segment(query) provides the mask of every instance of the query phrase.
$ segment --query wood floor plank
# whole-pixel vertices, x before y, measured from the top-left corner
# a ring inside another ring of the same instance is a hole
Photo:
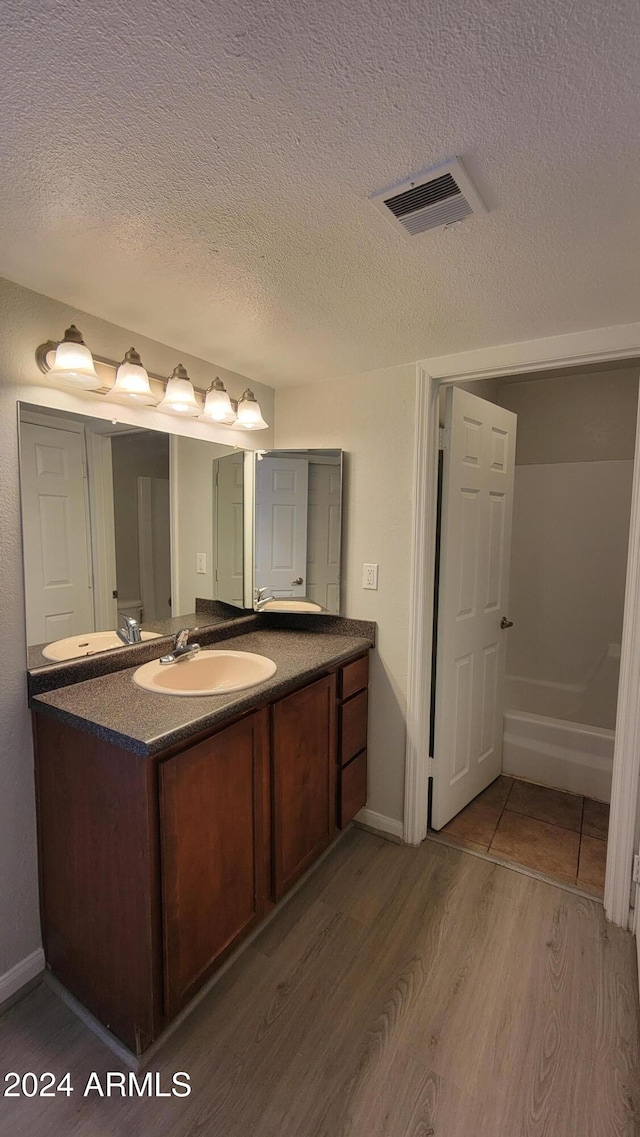
[[[255,1137],[636,1137],[640,1132],[639,1013],[634,939],[606,923],[598,903],[432,841],[416,849],[393,845],[358,829],[348,834],[157,1055],[150,1068],[167,1082],[176,1069],[190,1072],[194,1093],[187,1099],[0,1099],[0,1137]],[[0,1068],[71,1073],[74,1084],[83,1086],[90,1072],[124,1069],[49,990],[40,986],[0,1018]]]

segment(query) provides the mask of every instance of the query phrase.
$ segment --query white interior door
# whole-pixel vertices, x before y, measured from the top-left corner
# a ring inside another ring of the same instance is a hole
[[[169,493],[169,479],[139,476],[137,480],[138,502],[138,540],[142,610],[143,622],[166,619],[171,616],[170,514]]]
[[[340,464],[310,461],[309,466],[308,499],[308,539],[306,596],[332,613],[339,613],[340,535],[341,531],[341,487]]]
[[[217,459],[215,472],[216,506],[214,543],[216,552],[215,556],[217,589],[216,594],[218,600],[240,607],[244,607],[244,453],[239,452]]]
[[[265,588],[268,594],[275,597],[304,597],[306,592],[307,528],[308,494],[308,460],[266,456],[257,465],[256,506],[256,544],[255,583],[257,588]]]
[[[21,479],[28,645],[49,642],[75,634],[94,630],[94,621],[84,456],[84,434],[23,422],[21,426]]]
[[[501,773],[505,658],[508,633],[500,624],[507,616],[510,547],[517,415],[452,386],[446,391],[441,520],[436,661],[432,827],[440,829]]]

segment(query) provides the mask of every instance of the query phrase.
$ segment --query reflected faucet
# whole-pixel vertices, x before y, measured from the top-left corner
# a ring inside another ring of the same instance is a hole
[[[118,613],[119,625],[115,632],[124,645],[140,643],[142,639],[139,625],[137,620],[120,612]]]
[[[274,599],[272,595],[265,595],[268,591],[268,586],[255,587],[255,610],[260,611],[263,606]]]

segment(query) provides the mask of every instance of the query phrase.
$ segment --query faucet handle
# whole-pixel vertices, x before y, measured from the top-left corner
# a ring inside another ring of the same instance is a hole
[[[182,649],[187,646],[190,629],[187,628],[181,629],[175,634],[174,641],[174,650]]]

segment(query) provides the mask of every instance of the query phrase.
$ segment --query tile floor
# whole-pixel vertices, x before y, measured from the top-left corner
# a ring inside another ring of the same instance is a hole
[[[547,788],[501,775],[446,826],[438,833],[459,846],[497,855],[502,861],[509,861],[539,872],[552,879],[572,884],[594,895],[603,896],[609,810],[608,805],[585,797]]]

